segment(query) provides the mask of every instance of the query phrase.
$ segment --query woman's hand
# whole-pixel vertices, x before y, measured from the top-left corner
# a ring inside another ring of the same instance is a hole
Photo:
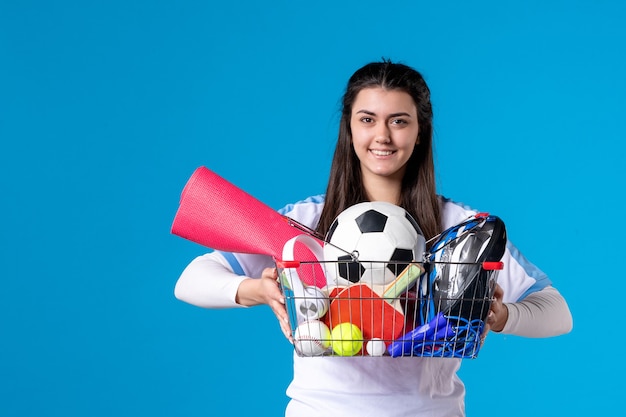
[[[272,310],[278,319],[280,324],[281,329],[288,340],[292,343],[291,329],[289,324],[287,311],[285,305],[285,300],[278,283],[278,274],[276,268],[265,268],[260,279],[255,279],[250,278],[242,281],[237,291],[236,302],[241,305],[246,306],[251,306],[263,304],[267,304]]]
[[[497,283],[494,292],[494,299],[491,304],[490,310],[488,314],[484,331],[480,340],[483,342],[489,330],[497,332],[502,331],[508,319],[508,310],[502,301],[504,293],[502,288]]]

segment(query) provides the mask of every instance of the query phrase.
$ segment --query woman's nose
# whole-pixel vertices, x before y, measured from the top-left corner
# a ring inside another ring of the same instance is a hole
[[[384,144],[385,143],[390,143],[391,141],[390,136],[387,134],[380,134],[376,136],[375,141],[378,143]]]
[[[377,129],[375,133],[375,141],[378,143],[389,143],[390,141],[390,132],[388,128],[385,123],[385,125],[381,125],[377,126]]]

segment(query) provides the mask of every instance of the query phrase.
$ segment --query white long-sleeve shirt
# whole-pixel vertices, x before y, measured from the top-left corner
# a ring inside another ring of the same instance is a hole
[[[463,416],[465,389],[457,374],[462,360],[450,358],[382,357],[300,357],[294,353],[294,377],[287,391],[291,399],[285,415],[303,417],[328,415],[391,416]],[[570,332],[572,320],[567,304],[545,274],[527,260],[509,241],[503,257],[504,269],[498,273],[498,283],[504,290],[503,302],[507,305],[509,316],[502,333],[531,337],[548,337]],[[194,305],[207,308],[241,307],[235,301],[239,284],[248,277],[259,278],[264,268],[275,266],[269,256],[213,252],[194,259],[184,270],[175,286],[175,297]],[[323,196],[316,196],[283,208],[280,212],[313,229],[317,225],[324,201]],[[443,230],[455,225],[477,212],[445,199],[441,199]]]

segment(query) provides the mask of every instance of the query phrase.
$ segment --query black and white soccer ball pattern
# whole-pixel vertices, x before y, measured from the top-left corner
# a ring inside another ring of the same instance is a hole
[[[425,248],[425,239],[419,226],[413,217],[401,207],[385,202],[364,202],[352,206],[341,212],[333,222],[326,236],[323,252],[326,263],[327,282],[339,285],[348,285],[352,283],[360,282],[371,285],[384,285],[393,281],[400,272],[412,261],[422,261]],[[352,253],[356,256],[358,262],[352,262]]]

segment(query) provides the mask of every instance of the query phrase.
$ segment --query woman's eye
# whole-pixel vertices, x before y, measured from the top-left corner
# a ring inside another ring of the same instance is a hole
[[[393,124],[401,125],[402,124],[407,124],[407,121],[403,119],[394,119],[390,122]]]
[[[373,119],[369,117],[365,117],[361,118],[361,121],[365,123],[372,123],[373,121]]]

